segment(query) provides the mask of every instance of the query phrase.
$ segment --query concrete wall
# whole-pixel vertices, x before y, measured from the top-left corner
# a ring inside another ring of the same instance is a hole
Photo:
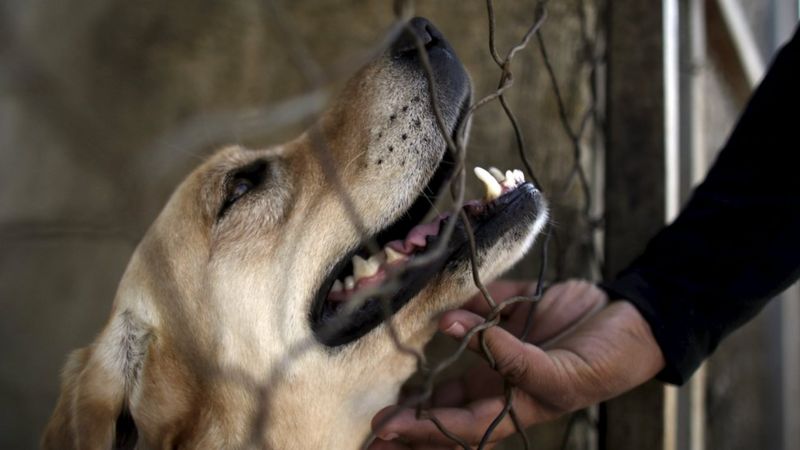
[[[106,318],[117,282],[134,247],[178,180],[211,149],[207,147],[158,146],[165,134],[198,114],[262,105],[301,93],[307,89],[263,0],[141,0],[136,2],[117,0],[9,0],[0,5],[0,341],[4,342],[0,378],[0,448],[32,448],[54,404],[58,388],[58,373],[68,351],[89,343]],[[373,44],[392,17],[390,2],[316,1],[286,3],[295,28],[325,70]],[[569,143],[558,122],[553,93],[534,47],[519,56],[509,103],[518,114],[546,191],[559,190],[571,163]],[[420,1],[418,13],[428,16],[446,33],[471,72],[478,95],[493,90],[499,76],[487,52],[487,31],[483,2]],[[577,1],[551,2],[551,17],[545,31],[573,123],[586,103],[588,67],[580,50]],[[518,168],[511,130],[494,104],[476,117],[471,158],[476,163]],[[586,234],[576,209],[581,200],[578,190],[559,197],[555,216],[560,228],[559,251],[566,274],[582,273],[585,247],[575,243]],[[523,33],[533,18],[533,1],[498,2],[498,47],[506,49]],[[535,261],[531,258],[514,274],[533,277]],[[540,442],[559,442],[559,428],[548,437],[544,430]],[[265,137],[262,142],[279,140],[285,132]]]

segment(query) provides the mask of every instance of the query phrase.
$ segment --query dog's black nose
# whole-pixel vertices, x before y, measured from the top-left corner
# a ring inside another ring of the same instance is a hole
[[[438,31],[430,21],[422,17],[417,17],[410,20],[408,25],[401,34],[392,46],[392,53],[396,55],[412,53],[417,53],[416,41],[417,37],[428,50],[438,45],[442,45],[444,41],[442,34]]]

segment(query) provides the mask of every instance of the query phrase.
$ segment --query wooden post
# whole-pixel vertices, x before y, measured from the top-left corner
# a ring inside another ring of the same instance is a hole
[[[659,3],[636,0],[616,0],[608,4],[608,102],[606,160],[606,240],[605,244],[606,278],[612,277],[641,253],[647,242],[665,223],[666,219],[676,211],[678,186],[675,182],[677,151],[677,109],[671,101],[677,102],[676,81],[670,75],[677,53],[669,39],[678,39],[667,31],[677,20],[674,0],[663,0]],[[675,393],[657,382],[651,382],[601,406],[600,448],[608,450],[667,450],[675,447],[674,427]]]

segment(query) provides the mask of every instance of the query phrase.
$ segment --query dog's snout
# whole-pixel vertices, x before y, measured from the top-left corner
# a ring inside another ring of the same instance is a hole
[[[417,17],[409,21],[408,25],[392,46],[392,54],[399,55],[417,52],[416,42],[417,38],[424,45],[426,49],[430,49],[435,46],[443,43],[443,36],[428,19]]]

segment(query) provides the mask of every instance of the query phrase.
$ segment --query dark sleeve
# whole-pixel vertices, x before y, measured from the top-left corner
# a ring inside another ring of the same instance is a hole
[[[800,277],[800,30],[779,53],[765,78],[750,100],[731,135],[705,180],[695,191],[686,207],[672,224],[666,227],[649,242],[644,253],[614,279],[601,285],[615,299],[627,299],[635,305],[649,323],[666,359],[666,367],[659,377],[663,381],[678,384],[685,382],[704,359],[715,349],[722,338],[757,314],[767,301]]]

